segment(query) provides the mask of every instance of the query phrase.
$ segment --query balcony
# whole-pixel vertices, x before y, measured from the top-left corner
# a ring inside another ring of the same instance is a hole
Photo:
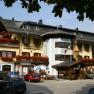
[[[13,58],[11,57],[1,57],[1,60],[7,62],[12,62],[13,60]]]
[[[48,57],[46,56],[22,56],[18,55],[17,57],[16,55],[16,61],[25,62],[30,62],[36,64],[48,64]]]
[[[31,58],[34,63],[34,61],[37,62],[48,62],[48,57],[46,56],[32,56]]]
[[[94,58],[92,59],[87,59],[83,58],[78,61],[83,62],[94,62]]]
[[[29,56],[23,56],[17,55],[16,57],[16,61],[21,61],[25,62],[26,61],[30,61],[31,59],[31,57]]]
[[[12,46],[20,44],[19,43],[19,41],[15,39],[7,38],[0,38],[0,43],[1,45],[0,46],[10,46],[11,45]]]

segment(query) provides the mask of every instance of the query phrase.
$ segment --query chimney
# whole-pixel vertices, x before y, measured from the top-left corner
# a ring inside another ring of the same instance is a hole
[[[78,27],[74,29],[78,31],[80,29]]]
[[[14,21],[15,20],[13,16],[12,20]]]
[[[38,22],[38,24],[43,24],[43,20],[41,18]]]

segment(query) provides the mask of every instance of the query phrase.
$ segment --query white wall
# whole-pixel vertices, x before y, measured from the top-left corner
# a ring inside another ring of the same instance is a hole
[[[69,48],[64,49],[66,48],[55,48],[55,42],[66,42],[71,43],[71,40],[69,39],[61,38],[63,39],[59,38],[51,38],[45,41],[43,47],[44,45],[43,50],[46,55],[47,53],[47,55],[49,59],[49,75],[56,75],[57,73],[56,69],[54,69],[50,66],[61,63],[61,62],[65,62],[63,61],[55,61],[55,54],[60,54],[65,55],[65,50]],[[66,53],[66,55],[72,55],[72,51],[70,48]]]
[[[2,71],[2,66],[5,65],[10,65],[11,67],[11,71],[14,71],[14,63],[6,62],[1,62],[0,65],[0,71]]]

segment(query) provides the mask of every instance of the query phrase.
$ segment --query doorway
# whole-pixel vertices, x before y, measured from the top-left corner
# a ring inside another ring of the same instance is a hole
[[[2,71],[7,71],[5,72],[10,71],[11,71],[11,65],[3,65],[2,67]]]

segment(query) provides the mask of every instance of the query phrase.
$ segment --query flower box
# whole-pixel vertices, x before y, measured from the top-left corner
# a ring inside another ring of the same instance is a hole
[[[13,60],[13,58],[11,57],[1,57],[1,60],[4,61],[12,62]]]
[[[30,58],[34,61],[47,62],[48,62],[48,57],[44,56],[33,56]]]
[[[46,62],[47,64],[48,60],[48,57],[46,56],[31,56],[33,57],[27,56],[23,56],[17,55],[16,58],[17,61],[25,61],[26,59],[26,61],[39,62]]]
[[[94,62],[94,59],[80,59],[81,62]]]
[[[17,55],[16,58],[17,61],[24,60],[30,60],[32,58],[29,56],[23,56]]]
[[[7,38],[0,38],[0,43],[13,43],[16,44],[14,43],[18,44],[20,42],[18,40]]]

